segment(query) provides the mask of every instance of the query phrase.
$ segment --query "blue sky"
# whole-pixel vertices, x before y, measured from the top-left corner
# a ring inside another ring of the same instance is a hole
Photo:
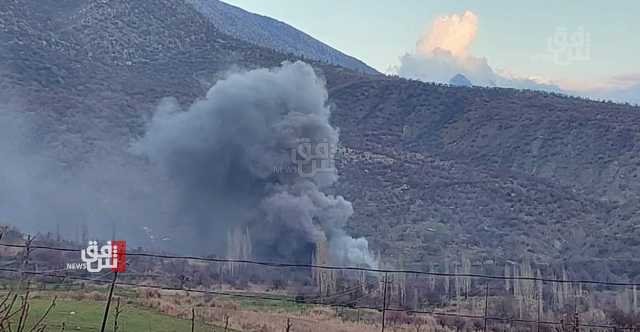
[[[640,21],[637,16],[640,11],[640,1],[606,1],[598,0],[580,1],[558,0],[554,1],[436,0],[373,1],[353,0],[228,0],[227,2],[249,11],[279,19],[348,54],[355,56],[381,71],[386,72],[390,67],[398,65],[400,56],[408,52],[414,52],[417,40],[428,31],[433,21],[442,15],[462,14],[467,10],[473,12],[478,18],[477,36],[469,48],[474,57],[486,58],[490,66],[495,69],[504,69],[523,77],[540,77],[557,81],[564,80],[579,84],[603,84],[615,76],[640,73]],[[562,65],[535,56],[547,52],[547,39],[553,36],[557,29],[564,27],[571,33],[581,27],[591,36],[589,60]]]

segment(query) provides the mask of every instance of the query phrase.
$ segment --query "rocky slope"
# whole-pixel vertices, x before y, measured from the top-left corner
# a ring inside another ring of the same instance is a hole
[[[250,43],[269,48],[285,53],[290,53],[307,58],[341,66],[357,71],[375,75],[377,71],[357,59],[340,52],[283,22],[268,17],[255,14],[217,0],[185,0],[210,20],[217,29],[231,36]]]

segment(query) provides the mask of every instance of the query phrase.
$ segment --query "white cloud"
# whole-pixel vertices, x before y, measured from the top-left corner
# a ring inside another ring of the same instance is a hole
[[[495,85],[496,75],[485,58],[467,57],[456,57],[448,51],[437,49],[431,55],[413,54],[406,54],[400,58],[401,65],[395,69],[397,74],[403,77],[422,80],[425,81],[448,82],[450,78],[459,73],[463,74],[468,78],[476,85]]]
[[[509,87],[527,89],[535,89],[551,91],[561,91],[556,85],[537,78],[527,78],[503,72],[496,72],[489,64],[486,58],[473,56],[469,49],[477,35],[479,19],[477,15],[470,11],[465,11],[464,15],[455,15],[443,16],[436,19],[429,30],[417,42],[415,52],[406,54],[400,57],[400,65],[391,70],[403,77],[425,81],[446,83],[457,74],[463,74],[475,85]]]
[[[471,11],[466,11],[461,15],[450,15],[437,18],[430,27],[418,40],[415,51],[401,56],[399,66],[391,68],[391,71],[402,77],[430,82],[448,83],[451,78],[458,74],[462,74],[470,80],[474,86],[490,86],[551,91],[598,99],[602,99],[640,104],[640,73],[634,73],[614,76],[596,82],[569,80],[553,80],[540,77],[524,77],[507,70],[494,69],[489,64],[488,59],[471,54],[470,47],[474,41],[479,29],[479,17]]]
[[[470,11],[466,11],[462,16],[454,15],[440,17],[433,22],[430,32],[426,34],[418,41],[416,49],[418,54],[426,55],[430,55],[438,49],[450,52],[455,57],[461,57],[466,55],[469,47],[474,40],[476,36],[478,28],[478,17]]]

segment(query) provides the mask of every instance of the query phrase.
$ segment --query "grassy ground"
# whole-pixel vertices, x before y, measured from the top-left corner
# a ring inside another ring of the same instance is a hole
[[[75,300],[59,299],[46,320],[48,328],[46,331],[60,331],[64,322],[66,331],[99,331],[104,311],[104,302],[84,300]],[[180,319],[164,315],[132,305],[121,305],[122,312],[118,320],[119,332],[146,332],[165,332],[190,331],[191,321]],[[40,299],[34,299],[30,301],[31,309],[30,318],[27,330],[40,318],[50,304],[50,300]],[[223,331],[223,329],[196,323],[195,331]],[[113,331],[113,313],[108,322],[108,331]]]
[[[300,313],[303,313],[309,310],[313,309],[313,305],[298,303],[287,301],[255,299],[226,296],[221,298],[235,302],[243,309],[270,312]]]
[[[177,291],[157,291],[141,289],[122,288],[117,289],[114,296],[121,298],[120,307],[122,312],[119,318],[119,332],[166,332],[191,331],[191,320],[184,317],[190,317],[192,307],[196,310],[196,332],[222,332],[221,322],[229,321],[229,331],[258,331],[273,332],[284,331],[286,324],[290,322],[292,332],[379,332],[380,313],[365,310],[356,312],[341,312],[340,318],[333,308],[293,303],[275,300],[263,300],[224,296],[211,297]],[[47,289],[32,292],[29,304],[31,309],[26,331],[41,317],[48,307],[52,298],[58,296],[56,305],[45,321],[49,332],[60,332],[64,322],[64,331],[94,332],[100,329],[106,298],[105,287],[88,286],[81,289]],[[393,324],[389,323],[395,332],[416,332],[416,326],[401,323]],[[113,302],[106,331],[113,331],[113,315],[116,309]],[[430,320],[426,326],[436,327],[436,320]],[[0,291],[0,295],[4,295],[7,291]]]

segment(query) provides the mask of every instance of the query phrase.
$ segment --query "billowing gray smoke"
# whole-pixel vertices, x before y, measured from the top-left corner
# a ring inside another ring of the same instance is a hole
[[[132,245],[140,245],[158,250],[159,245],[148,239],[143,230],[143,226],[152,226],[154,230],[165,233],[169,231],[168,218],[174,208],[171,203],[175,194],[147,164],[125,152],[126,142],[110,149],[96,148],[91,152],[75,159],[65,157],[73,150],[80,150],[89,145],[71,131],[64,135],[49,135],[46,130],[53,125],[45,122],[46,113],[27,113],[17,105],[0,103],[0,224],[11,224],[23,231],[33,235],[59,232],[63,238],[80,241],[85,235],[94,239],[106,240],[114,236],[131,241]],[[112,141],[103,143],[115,145]]]
[[[234,229],[249,229],[254,255],[261,258],[308,261],[317,242],[327,242],[334,263],[343,263],[375,265],[369,254],[367,241],[363,238],[355,239],[345,233],[344,226],[353,212],[352,205],[342,197],[327,195],[322,191],[337,180],[337,172],[332,162],[338,140],[338,131],[329,124],[330,110],[327,104],[327,94],[323,81],[318,78],[310,66],[302,62],[286,63],[275,69],[262,69],[231,75],[211,88],[205,98],[184,109],[173,99],[164,99],[149,125],[144,136],[133,145],[132,152],[146,157],[163,171],[178,191],[179,209],[175,216],[179,223],[196,232],[198,240],[193,242],[196,247],[219,247],[228,232]]]

